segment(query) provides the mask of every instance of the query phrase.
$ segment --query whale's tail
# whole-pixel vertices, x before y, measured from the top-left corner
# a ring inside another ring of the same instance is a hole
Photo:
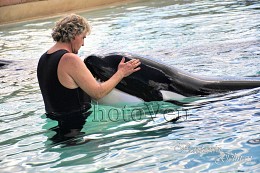
[[[256,88],[260,87],[260,78],[256,77],[257,78],[252,77],[248,78],[242,78],[238,80],[222,80],[216,81],[212,83],[206,84],[207,88],[211,89],[215,89],[221,91],[231,91],[245,89],[249,89]]]

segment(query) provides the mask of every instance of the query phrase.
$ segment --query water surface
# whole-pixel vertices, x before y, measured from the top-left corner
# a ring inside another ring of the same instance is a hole
[[[53,43],[50,34],[56,18],[33,21],[0,27],[0,59],[13,61],[11,65],[2,67],[0,73],[0,172],[99,172],[225,172],[229,171],[252,172],[259,172],[259,145],[260,99],[259,88],[215,95],[204,98],[188,98],[189,105],[179,106],[163,102],[154,102],[137,105],[127,105],[123,108],[95,105],[92,114],[88,119],[82,130],[82,134],[75,139],[64,141],[56,139],[56,122],[48,119],[44,114],[44,107],[36,77],[36,70],[38,59]],[[98,10],[80,13],[91,22],[93,30],[90,36],[85,39],[85,45],[78,54],[83,58],[93,53],[100,54],[115,52],[129,52],[152,57],[163,62],[189,72],[207,76],[260,76],[260,32],[259,28],[260,8],[260,2],[252,0],[228,1],[190,0],[181,1],[175,0],[141,0],[133,3],[124,4],[119,6],[110,6]],[[166,122],[174,116],[181,116],[177,122]]]

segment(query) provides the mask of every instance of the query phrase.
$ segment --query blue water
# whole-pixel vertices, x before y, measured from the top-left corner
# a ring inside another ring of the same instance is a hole
[[[180,106],[162,102],[153,102],[136,105],[126,105],[122,107],[115,107],[99,105],[93,105],[93,112],[85,124],[79,136],[70,140],[60,140],[55,133],[57,122],[47,119],[44,113],[44,107],[36,77],[36,68],[39,57],[53,44],[50,34],[53,25],[57,18],[51,18],[19,23],[0,27],[0,59],[13,61],[11,65],[0,68],[0,172],[93,172],[244,172],[260,172],[260,141],[259,125],[260,119],[260,88],[213,95],[202,98],[187,98],[188,105]],[[152,57],[188,72],[206,76],[260,76],[260,3],[255,0],[229,0],[225,1],[215,0],[188,0],[184,1],[170,0],[141,0],[133,2],[80,13],[91,22],[93,31],[85,40],[85,45],[78,54],[83,58],[92,53],[130,52]],[[173,117],[181,117],[175,122],[167,122]]]

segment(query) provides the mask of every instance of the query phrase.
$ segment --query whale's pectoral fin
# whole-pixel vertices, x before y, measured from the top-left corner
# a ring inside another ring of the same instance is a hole
[[[175,105],[183,107],[188,105],[189,103],[179,101],[175,100],[165,100],[165,102],[171,103]]]
[[[177,117],[175,118],[167,121],[170,122],[175,122],[181,117]]]

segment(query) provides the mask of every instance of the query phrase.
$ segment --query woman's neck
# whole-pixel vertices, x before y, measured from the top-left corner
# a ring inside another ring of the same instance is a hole
[[[71,44],[70,43],[56,42],[48,51],[48,53],[52,53],[58,51],[56,50],[60,50],[63,49],[69,51],[67,52],[72,52]]]

